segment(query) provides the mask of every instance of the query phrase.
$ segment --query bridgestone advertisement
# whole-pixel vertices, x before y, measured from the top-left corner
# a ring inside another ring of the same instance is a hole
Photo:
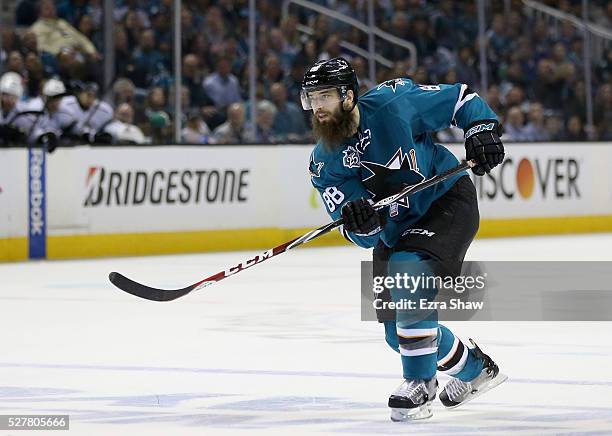
[[[79,147],[57,150],[46,158],[46,189],[39,185],[39,178],[28,184],[28,151],[23,149],[4,150],[0,163],[0,238],[28,236],[28,215],[35,230],[44,224],[48,235],[107,234],[245,229],[301,229],[318,226],[330,220],[320,196],[311,186],[308,168],[311,146],[259,146],[203,147],[170,146],[164,147]],[[520,219],[612,216],[612,181],[611,175],[612,150],[609,144],[508,144],[505,162],[485,177],[474,177],[482,220],[495,219]],[[40,193],[45,193],[46,216],[37,213]],[[461,144],[448,147],[460,158],[465,153]],[[28,213],[28,204],[34,207]],[[31,177],[37,176],[36,168]]]

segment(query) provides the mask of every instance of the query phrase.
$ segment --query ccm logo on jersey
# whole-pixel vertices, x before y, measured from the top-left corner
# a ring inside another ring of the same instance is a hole
[[[253,258],[247,260],[233,267],[229,268],[224,272],[226,277],[234,274],[242,270],[252,266],[264,260],[273,256],[273,249],[271,249],[266,251],[261,254],[257,255]]]
[[[435,235],[435,232],[429,231],[424,229],[420,229],[414,228],[413,229],[409,229],[403,232],[402,236],[409,234],[423,235],[424,236],[431,237]]]
[[[466,139],[477,133],[484,131],[490,131],[494,130],[495,126],[495,123],[489,123],[487,124],[480,124],[473,127],[468,130],[465,134],[465,139]]]

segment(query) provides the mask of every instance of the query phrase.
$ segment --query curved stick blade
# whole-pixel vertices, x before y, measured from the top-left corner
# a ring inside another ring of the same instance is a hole
[[[181,297],[192,291],[196,286],[192,285],[185,288],[173,290],[166,290],[154,288],[141,284],[132,280],[117,272],[111,272],[109,275],[109,280],[118,288],[125,292],[141,298],[153,301],[170,301]]]

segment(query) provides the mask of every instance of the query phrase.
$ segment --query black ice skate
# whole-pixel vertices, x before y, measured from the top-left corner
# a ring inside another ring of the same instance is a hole
[[[446,384],[440,395],[440,399],[443,405],[448,408],[455,408],[479,396],[507,380],[507,376],[500,373],[497,365],[488,355],[484,354],[472,339],[470,339],[476,357],[483,360],[483,368],[480,374],[474,379],[468,382],[464,382],[458,379],[454,378]]]
[[[397,422],[422,419],[428,418],[432,416],[432,403],[435,398],[438,384],[435,377],[428,381],[416,379],[406,380],[393,392],[389,399],[388,404],[391,409],[391,420]]]

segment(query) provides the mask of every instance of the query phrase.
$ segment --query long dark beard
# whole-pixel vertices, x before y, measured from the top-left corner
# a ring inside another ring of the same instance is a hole
[[[323,122],[319,122],[313,112],[312,118],[313,134],[317,141],[321,141],[326,148],[333,150],[339,147],[344,141],[346,139],[352,136],[357,130],[357,125],[352,116],[351,112],[342,111],[338,114],[333,114],[329,117],[329,121]]]

